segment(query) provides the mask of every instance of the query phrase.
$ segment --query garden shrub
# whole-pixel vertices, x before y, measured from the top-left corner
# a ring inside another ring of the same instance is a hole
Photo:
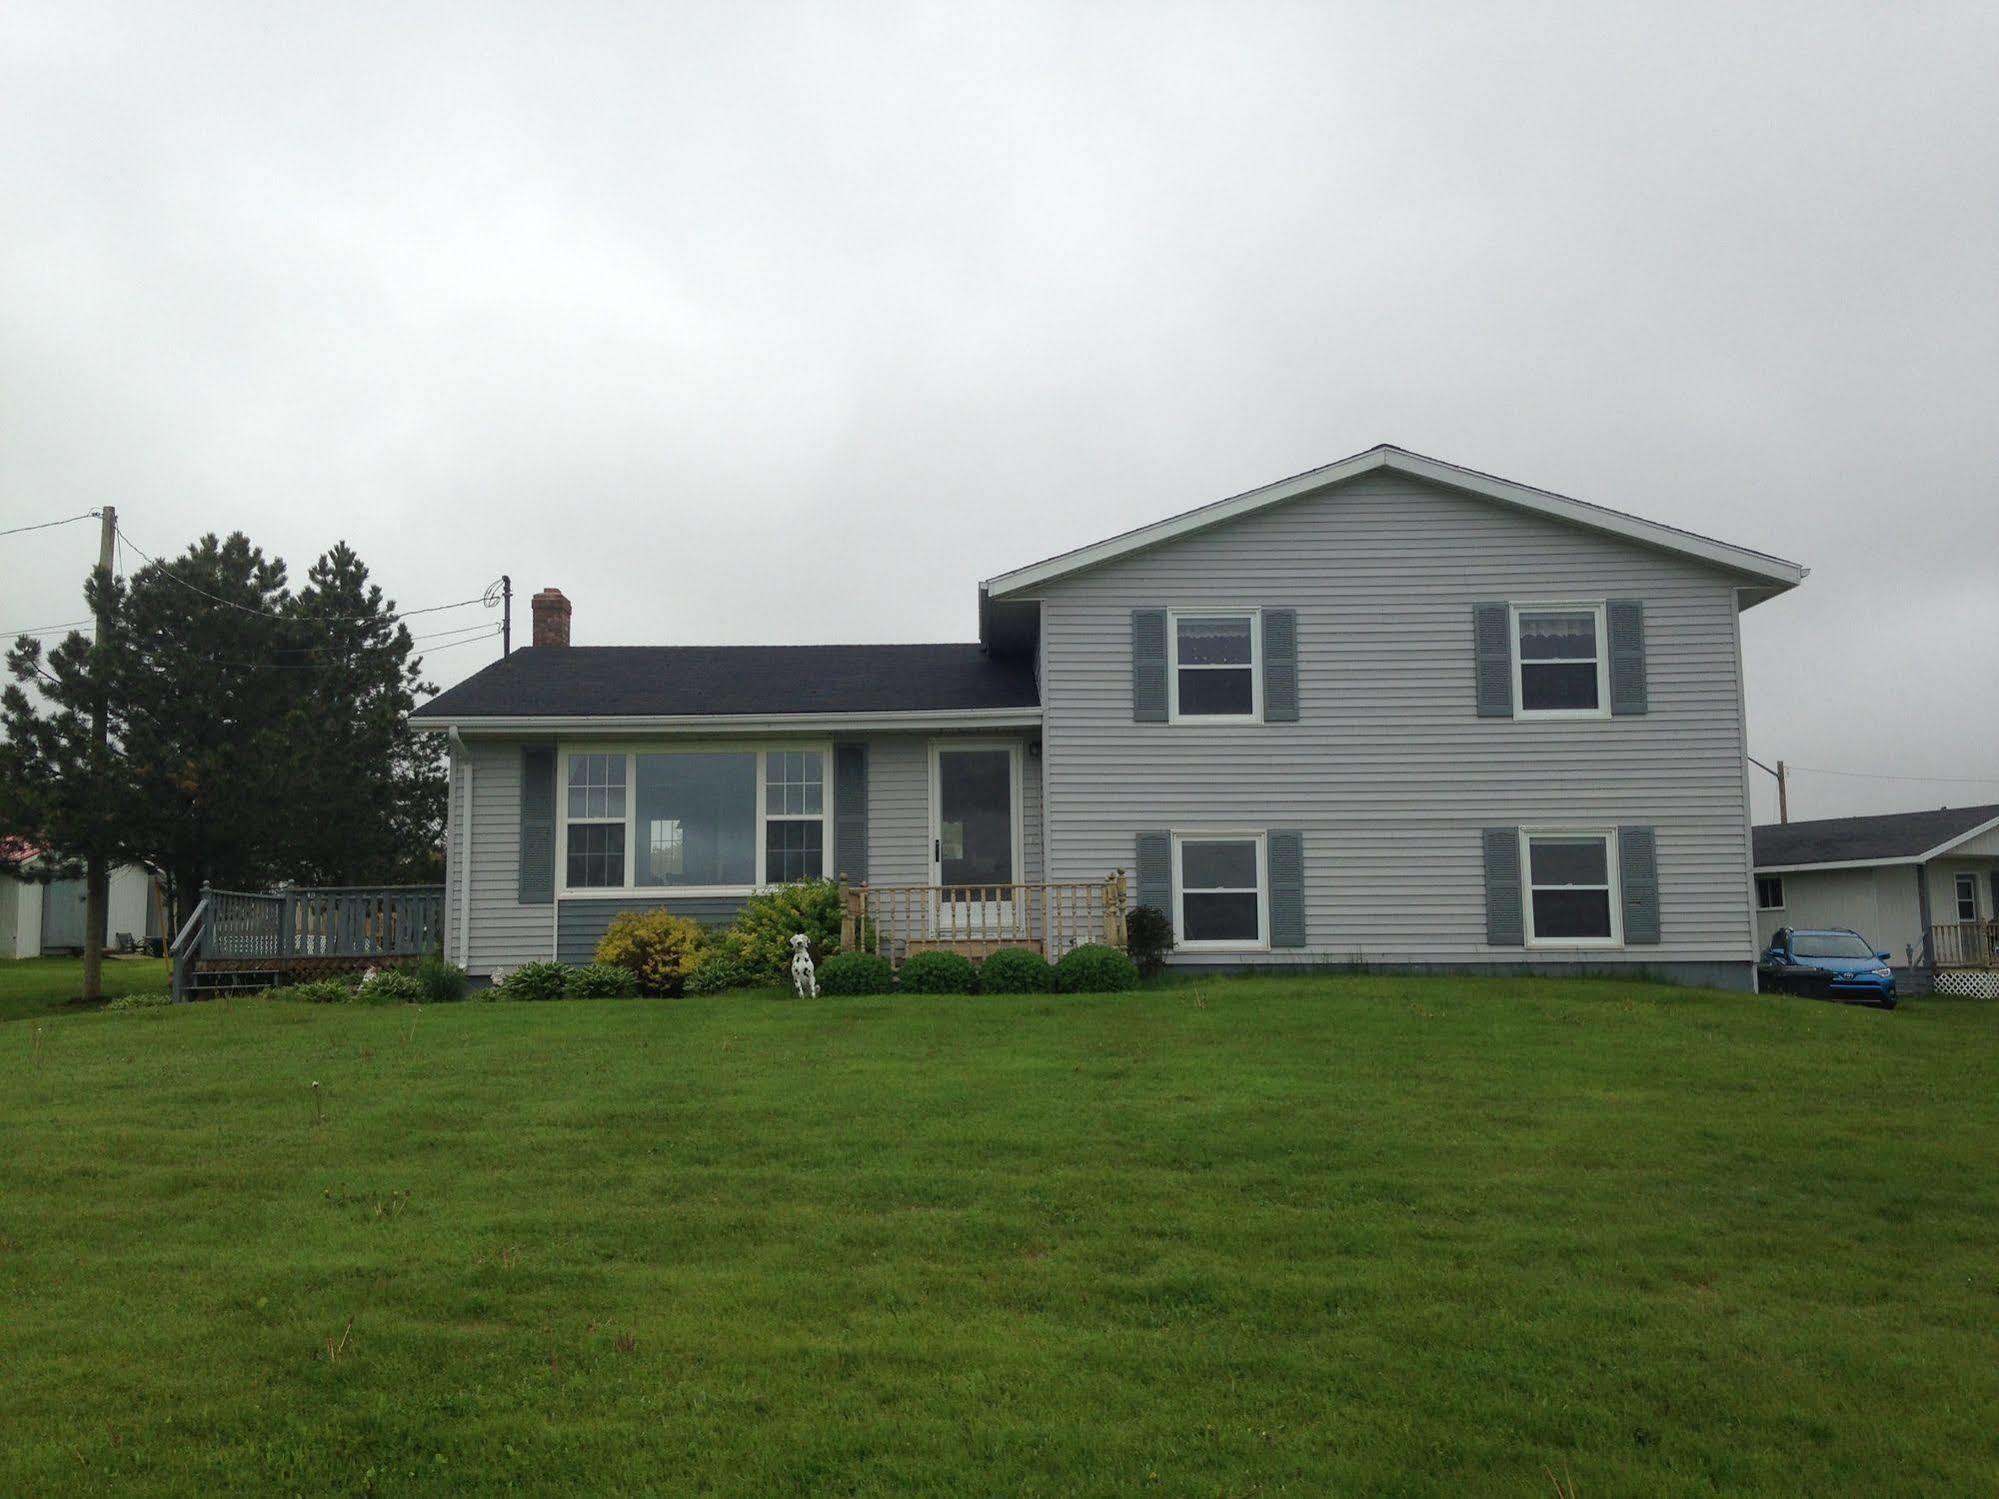
[[[788,982],[792,954],[791,939],[796,932],[807,934],[815,964],[823,961],[839,950],[841,919],[837,884],[827,879],[777,886],[753,894],[739,910],[731,927],[719,940],[717,946],[739,958],[760,981]]]
[[[337,978],[327,978],[297,985],[285,991],[288,998],[307,1003],[344,1003],[352,1001],[356,996],[359,985]]]
[[[1142,979],[1154,977],[1164,969],[1166,958],[1175,944],[1172,922],[1165,913],[1152,906],[1139,905],[1128,912],[1126,950]]]
[[[604,999],[633,997],[639,993],[637,975],[622,966],[605,963],[593,963],[570,969],[565,977],[564,997],[572,999]]]
[[[364,1003],[377,1004],[405,1004],[426,1002],[427,994],[423,985],[415,974],[401,969],[386,969],[377,971],[364,980],[355,997]]]
[[[525,963],[508,973],[497,989],[505,999],[528,1001],[545,1001],[563,998],[567,988],[568,966],[559,962],[544,960]]]
[[[1139,977],[1137,967],[1127,954],[1101,944],[1084,944],[1070,950],[1055,966],[1058,989],[1068,993],[1101,993],[1125,991],[1136,987]]]
[[[685,993],[692,995],[709,995],[737,989],[760,987],[772,982],[767,975],[758,971],[750,961],[725,947],[710,950],[696,965],[686,980]]]
[[[171,990],[135,992],[111,1000],[106,1006],[107,1010],[124,1011],[165,1006],[175,1002]]]
[[[904,992],[922,994],[970,994],[976,990],[977,974],[973,964],[959,953],[945,951],[928,951],[915,954],[904,963],[898,975],[899,985]]]
[[[894,986],[894,974],[889,961],[874,954],[859,952],[842,952],[832,956],[817,967],[817,978],[822,995],[876,995],[890,993]]]
[[[1055,971],[1040,953],[1022,948],[1008,948],[995,952],[984,961],[979,970],[979,986],[983,993],[994,994],[1046,993],[1054,989]]]
[[[613,918],[595,953],[597,962],[620,965],[635,975],[639,993],[649,996],[678,996],[683,992],[685,981],[707,950],[708,935],[697,922],[662,907],[620,913]]]
[[[463,1001],[469,990],[469,977],[465,970],[434,954],[420,961],[412,974],[424,992],[424,1002],[433,1004]]]

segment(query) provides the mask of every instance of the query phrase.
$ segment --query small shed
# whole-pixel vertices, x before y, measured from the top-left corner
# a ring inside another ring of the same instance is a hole
[[[85,881],[54,874],[42,853],[18,838],[0,839],[0,960],[81,951],[84,941]],[[129,935],[136,943],[161,936],[162,905],[156,879],[144,866],[128,864],[115,867],[110,878],[106,943],[114,948],[120,935]]]

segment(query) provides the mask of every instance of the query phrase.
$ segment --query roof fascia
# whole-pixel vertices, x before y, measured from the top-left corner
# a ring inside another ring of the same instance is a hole
[[[442,733],[455,728],[465,734],[524,733],[559,733],[571,736],[693,732],[752,733],[843,729],[874,731],[968,728],[1039,727],[1043,711],[1036,707],[857,713],[807,713],[772,715],[472,715],[410,719],[412,728]]]

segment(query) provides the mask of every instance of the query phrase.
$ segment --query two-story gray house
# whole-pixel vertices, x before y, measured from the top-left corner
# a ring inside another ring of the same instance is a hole
[[[1058,949],[1089,936],[1106,889],[1170,914],[1180,966],[1352,965],[1454,972],[1645,972],[1734,988],[1753,987],[1756,947],[1739,621],[1743,610],[1798,585],[1800,565],[1387,446],[995,577],[980,585],[976,644],[765,647],[588,647],[569,643],[570,602],[553,589],[534,598],[534,642],[420,708],[415,721],[451,737],[446,952],[480,976],[536,958],[586,962],[614,912],[654,904],[721,921],[760,885],[824,876],[865,887],[892,942],[995,935]]]

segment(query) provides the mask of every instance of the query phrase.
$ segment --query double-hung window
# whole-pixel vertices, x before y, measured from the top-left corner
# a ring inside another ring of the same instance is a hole
[[[691,747],[642,751],[578,752],[565,755],[564,846],[565,889],[572,892],[616,888],[742,891],[761,885],[822,878],[831,805],[825,776],[830,757],[824,749]]]
[[[1972,922],[1978,919],[1976,875],[1970,873],[1958,873],[1955,878],[1955,892],[1957,911],[1957,919],[1961,922]]]
[[[1760,876],[1755,879],[1758,910],[1781,910],[1785,908],[1783,881],[1781,876]]]
[[[1617,882],[1617,853],[1615,832],[1522,831],[1522,865],[1526,873],[1527,898],[1524,904],[1527,945],[1616,946],[1622,942],[1620,895]]]
[[[1175,721],[1255,720],[1261,715],[1259,679],[1260,619],[1254,611],[1208,613],[1178,612],[1169,615],[1169,651],[1170,717]]]
[[[623,754],[587,753],[568,756],[567,815],[568,830],[566,883],[573,888],[619,887],[624,884],[627,797],[626,758]]]
[[[1608,665],[1604,642],[1604,609],[1601,603],[1571,606],[1515,606],[1512,611],[1514,642],[1516,715],[1520,717],[1600,717],[1608,711]]]
[[[824,863],[824,756],[818,750],[787,750],[765,752],[765,881],[770,884],[822,878]]]
[[[1176,835],[1173,841],[1175,861],[1176,926],[1179,945],[1184,948],[1251,948],[1269,945],[1267,860],[1263,835]]]

